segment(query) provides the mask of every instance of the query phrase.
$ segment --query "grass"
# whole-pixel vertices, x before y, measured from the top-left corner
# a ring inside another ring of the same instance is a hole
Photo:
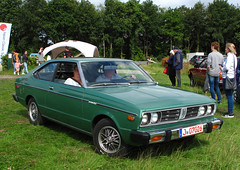
[[[14,79],[0,79],[0,169],[132,169],[224,169],[239,169],[240,165],[240,155],[239,142],[240,140],[239,129],[240,116],[239,118],[240,105],[234,102],[234,113],[236,117],[232,119],[224,119],[224,124],[221,130],[215,131],[209,134],[199,134],[192,142],[188,141],[173,141],[169,143],[163,143],[135,148],[128,156],[120,158],[111,158],[105,155],[100,155],[96,153],[93,145],[92,138],[68,128],[51,122],[43,126],[34,126],[28,123],[27,109],[14,101],[11,95],[14,93]],[[159,64],[151,64],[144,67],[160,85],[170,86],[170,81],[167,75],[162,73],[164,68]],[[182,89],[198,93],[203,94],[201,87],[190,87],[186,68],[182,74]],[[215,116],[220,118],[222,113],[227,112],[227,101],[225,95],[223,94],[222,104],[218,106],[218,110]],[[12,71],[0,72],[1,75],[6,74],[12,75]]]

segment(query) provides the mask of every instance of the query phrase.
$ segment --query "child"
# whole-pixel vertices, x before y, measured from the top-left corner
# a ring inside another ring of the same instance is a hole
[[[20,63],[19,59],[17,59],[15,64],[15,68],[17,75],[19,75],[20,67],[20,65],[24,65]],[[15,74],[15,73],[14,72],[14,74]]]

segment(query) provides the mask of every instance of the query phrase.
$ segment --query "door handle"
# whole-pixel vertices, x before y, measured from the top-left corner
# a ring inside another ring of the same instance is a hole
[[[52,90],[55,88],[53,86],[49,86],[49,89]]]

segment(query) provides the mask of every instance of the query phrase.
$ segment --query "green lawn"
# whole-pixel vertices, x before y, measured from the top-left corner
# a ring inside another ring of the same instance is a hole
[[[128,156],[120,158],[111,158],[105,155],[100,155],[95,152],[92,140],[92,138],[68,128],[51,122],[43,126],[34,126],[28,123],[27,109],[13,100],[12,95],[14,92],[14,80],[0,79],[0,169],[93,169],[184,169],[239,169],[240,165],[240,151],[239,147],[240,141],[240,112],[240,104],[234,103],[234,113],[236,117],[232,119],[224,119],[224,123],[222,129],[208,134],[199,134],[192,142],[188,141],[173,141],[169,143],[158,144],[135,148]],[[170,86],[170,81],[167,76],[161,72],[165,69],[158,64],[151,64],[144,67],[160,85]],[[186,69],[182,75],[182,89],[203,94],[201,87],[190,87]],[[222,113],[227,112],[227,101],[225,95],[223,94],[222,104],[218,106],[216,117],[221,117]],[[4,74],[12,74],[13,73],[9,71]],[[5,73],[1,71],[0,76]]]

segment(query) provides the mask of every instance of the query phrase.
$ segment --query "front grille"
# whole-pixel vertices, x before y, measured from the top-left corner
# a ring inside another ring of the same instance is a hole
[[[187,113],[185,117],[185,119],[196,117],[197,117],[198,113],[198,111],[199,107],[189,107],[191,108],[187,108]]]
[[[201,105],[185,107],[170,109],[160,110],[143,113],[148,115],[148,120],[144,123],[146,124],[141,124],[141,128],[142,127],[153,125],[165,124],[174,122],[178,121],[182,121],[184,120],[197,118],[205,116],[210,116],[214,114],[216,110],[215,104],[212,103],[212,104]],[[152,122],[151,118],[151,114],[153,113],[157,113],[158,114],[158,118],[157,121]],[[198,113],[200,107],[204,107],[205,111],[205,113],[201,115]],[[209,105],[211,108],[211,113],[207,113],[207,109]]]
[[[176,109],[172,110],[168,110],[160,112],[162,114],[158,116],[161,116],[160,120],[161,122],[172,121],[178,120],[180,115],[181,111],[180,109]]]

